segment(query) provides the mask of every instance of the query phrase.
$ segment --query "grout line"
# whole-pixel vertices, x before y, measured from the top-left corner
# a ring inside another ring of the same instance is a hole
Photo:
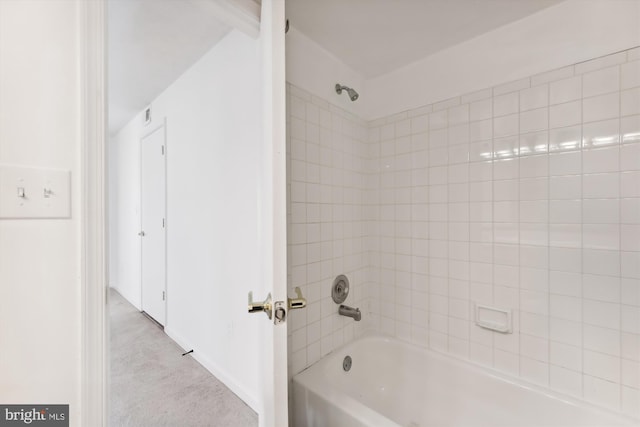
[[[471,103],[467,103],[468,106],[467,111],[467,158],[466,163],[467,177],[466,181],[468,186],[467,191],[467,227],[468,231],[467,248],[467,261],[469,274],[467,282],[467,316],[469,317],[468,326],[468,344],[467,355],[471,361],[472,332],[475,321],[474,317],[475,313],[472,316],[471,311],[470,289],[471,287],[471,209],[471,182],[470,171],[471,131],[471,116],[470,118]]]
[[[585,339],[584,326],[584,265],[584,182],[584,157],[583,153],[584,135],[584,73],[579,75],[580,81],[580,106],[581,108],[579,148],[581,168],[580,173],[580,206],[581,220],[580,224],[581,228],[580,257],[581,268],[580,277],[581,319],[580,329],[581,335],[581,341],[580,345],[581,353],[581,396],[585,399],[585,369],[584,358],[585,350],[584,343]],[[575,67],[574,74],[575,76]]]
[[[550,148],[551,110],[551,83],[547,82],[547,141],[547,149],[546,154],[548,168],[547,177],[547,193],[546,197],[547,203],[547,217],[545,222],[547,230],[547,242],[546,246],[547,254],[547,277],[548,283],[547,285],[548,293],[547,339],[546,337],[547,347],[548,384],[551,389],[551,368],[552,364],[551,351],[551,300],[552,296],[551,289],[551,249],[550,245],[551,221],[551,155]]]
[[[491,91],[490,103],[491,113],[491,153],[492,153],[490,162],[491,166],[491,229],[492,233],[491,250],[491,263],[492,267],[491,284],[491,298],[493,304],[495,301],[495,226],[495,194],[494,190],[495,176],[495,160],[493,154],[495,150],[494,144],[495,140],[494,135],[494,110],[493,106],[495,98],[493,88]],[[492,357],[492,367],[495,367],[495,333],[491,333]]]
[[[450,256],[451,246],[451,230],[450,211],[450,201],[449,192],[450,188],[449,177],[449,167],[450,163],[449,152],[450,143],[449,126],[449,112],[448,108],[443,110],[446,118],[446,125],[441,130],[446,130],[446,162],[443,166],[446,178],[446,198],[445,207],[446,205],[447,218],[446,222],[447,226],[447,251],[446,255],[447,265],[447,274],[446,299],[447,303],[446,310],[446,317],[447,321],[446,326],[446,348],[449,353],[451,353],[451,330],[450,326],[451,320],[450,306],[451,300],[451,260]]]
[[[622,185],[622,173],[621,138],[622,96],[622,66],[618,63],[618,75],[619,79],[618,90],[618,103],[619,113],[617,119],[618,126],[617,130],[618,140],[617,146],[618,152],[618,197],[617,201],[618,209],[618,242],[619,266],[618,289],[619,301],[618,305],[620,314],[619,319],[619,339],[618,343],[619,357],[618,356],[619,366],[620,383],[618,386],[618,397],[619,405],[618,409],[622,412],[623,406],[623,386],[622,339],[623,324],[622,323],[622,301],[621,297],[622,269],[622,215],[621,211]]]
[[[521,165],[522,159],[520,155],[519,149],[521,130],[520,122],[521,120],[522,112],[520,108],[520,91],[518,91],[518,131],[517,136],[518,146],[517,167],[518,165],[517,183],[518,187],[517,192],[517,210],[518,214],[517,221],[517,232],[518,236],[517,245],[518,281],[518,318],[520,318],[522,294],[522,266],[520,253],[522,248],[521,229],[521,202],[521,198],[519,185],[522,178],[522,169]],[[514,339],[517,339],[518,357],[518,368],[519,376],[523,377],[522,361],[523,357],[522,352],[521,334],[519,324],[518,322],[518,330],[513,330]]]

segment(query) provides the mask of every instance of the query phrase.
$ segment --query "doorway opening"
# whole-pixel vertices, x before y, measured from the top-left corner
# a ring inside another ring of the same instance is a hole
[[[267,158],[263,113],[265,61],[262,55],[265,42],[260,36],[260,5],[253,1],[239,1],[231,8],[217,1],[199,0],[181,2],[149,0],[122,1],[107,0],[109,12],[109,100],[110,124],[108,146],[109,191],[110,361],[111,367],[110,418],[111,425],[209,425],[212,418],[226,425],[258,425],[258,412],[264,412],[262,374],[273,376],[263,366],[268,345],[256,351],[254,343],[264,338],[262,321],[247,313],[247,293],[272,282],[263,278],[269,270],[272,233],[263,227],[273,193],[264,188]],[[286,329],[281,344],[285,357],[277,363],[286,365]],[[144,313],[163,327],[158,329]],[[284,99],[284,75],[282,71],[282,94]]]

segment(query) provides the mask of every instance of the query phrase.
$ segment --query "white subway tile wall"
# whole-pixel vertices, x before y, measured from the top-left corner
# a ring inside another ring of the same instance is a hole
[[[338,307],[331,298],[331,284],[337,275],[346,274],[350,280],[350,294],[345,303],[361,309],[364,313],[370,312],[367,288],[369,277],[369,247],[368,236],[374,234],[375,218],[370,217],[371,211],[364,208],[375,192],[368,191],[370,147],[366,144],[367,124],[356,117],[294,86],[288,86],[287,160],[288,180],[288,293],[295,296],[294,288],[299,286],[308,303],[307,309],[290,311],[288,325],[289,341],[289,366],[291,374],[299,372],[335,349],[362,333],[371,318],[365,314],[361,322],[338,315]]]
[[[365,123],[291,86],[290,91],[290,286],[301,286],[321,308],[310,309],[290,323],[292,372],[298,372],[337,346],[368,329],[461,357],[638,418],[640,411],[640,58],[634,49]],[[334,316],[337,308],[328,298],[331,279],[342,271],[351,275],[355,293],[348,301],[365,309],[361,323]],[[474,325],[474,303],[513,310],[513,334],[499,334]],[[326,252],[312,247],[326,243]],[[324,235],[323,226],[334,232]]]

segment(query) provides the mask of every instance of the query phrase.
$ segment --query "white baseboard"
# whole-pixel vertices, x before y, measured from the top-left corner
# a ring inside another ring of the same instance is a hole
[[[182,348],[186,351],[193,349],[194,351],[191,355],[194,359],[231,390],[235,394],[257,413],[259,414],[259,406],[256,397],[240,384],[230,375],[212,360],[206,357],[203,353],[199,352],[197,348],[190,344],[176,332],[165,326],[164,332]]]

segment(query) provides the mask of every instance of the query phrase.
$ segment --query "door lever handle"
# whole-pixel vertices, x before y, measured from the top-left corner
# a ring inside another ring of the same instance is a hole
[[[296,294],[296,298],[288,298],[288,309],[301,309],[305,307],[306,307],[307,303],[306,299],[303,297],[301,291],[299,287],[296,287],[294,290]]]
[[[286,307],[283,301],[273,301],[270,292],[264,301],[253,301],[253,292],[249,292],[248,297],[248,312],[251,313],[264,312],[271,320],[275,312],[275,318],[274,322],[276,325],[285,322],[286,315],[286,311],[292,309],[300,309],[306,307],[307,303],[306,299],[302,295],[300,288],[296,286],[295,290],[296,294],[296,298],[287,298]]]
[[[272,300],[270,292],[267,297],[264,301],[260,302],[254,302],[252,292],[249,292],[248,297],[248,312],[250,313],[265,312],[270,320],[272,317]]]

